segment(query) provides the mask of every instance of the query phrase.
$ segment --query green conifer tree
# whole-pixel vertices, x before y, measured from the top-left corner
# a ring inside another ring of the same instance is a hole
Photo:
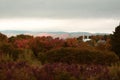
[[[120,25],[115,28],[115,33],[114,31],[111,37],[111,46],[113,51],[120,57]]]

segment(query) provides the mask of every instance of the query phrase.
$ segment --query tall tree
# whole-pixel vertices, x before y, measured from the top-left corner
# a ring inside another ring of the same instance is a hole
[[[120,57],[120,25],[115,28],[115,33],[114,31],[111,37],[111,46],[113,51]]]

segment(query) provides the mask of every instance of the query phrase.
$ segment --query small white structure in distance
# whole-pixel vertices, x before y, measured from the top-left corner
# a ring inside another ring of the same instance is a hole
[[[91,40],[87,34],[87,38],[85,38],[84,34],[83,37],[83,42],[86,42]]]

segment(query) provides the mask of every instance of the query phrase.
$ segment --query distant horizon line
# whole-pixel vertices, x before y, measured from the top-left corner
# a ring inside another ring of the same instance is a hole
[[[42,33],[46,33],[44,32],[49,33],[55,33],[59,32],[66,33],[93,33],[94,34],[99,33],[103,34],[101,33],[106,34],[112,34],[113,32],[114,31],[110,32],[92,32],[86,31],[88,32],[84,31],[39,31],[33,30],[35,31],[29,30],[0,30],[0,32],[8,32],[6,31],[10,32],[14,31],[15,32],[27,32],[40,33],[38,32]]]

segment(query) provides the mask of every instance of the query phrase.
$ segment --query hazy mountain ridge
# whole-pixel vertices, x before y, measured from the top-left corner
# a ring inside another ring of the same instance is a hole
[[[77,37],[85,35],[85,36],[88,35],[86,36],[95,35],[106,35],[110,33],[96,33],[82,32],[61,32],[63,31],[59,32],[41,32],[33,31],[35,32],[31,31],[27,31],[17,30],[3,30],[5,31],[0,31],[2,33],[8,36],[8,37],[13,36],[19,35],[20,34],[24,34],[36,36],[51,36],[55,38],[57,37],[62,38],[68,38]]]

